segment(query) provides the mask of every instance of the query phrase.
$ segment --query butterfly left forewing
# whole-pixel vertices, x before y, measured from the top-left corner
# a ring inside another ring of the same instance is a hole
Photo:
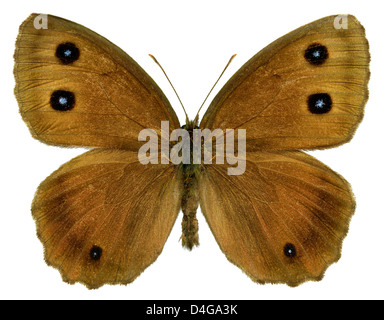
[[[320,280],[328,266],[339,259],[343,240],[347,232],[350,219],[354,211],[355,203],[349,184],[339,175],[311,156],[299,151],[281,151],[279,152],[258,152],[247,154],[247,165],[244,175],[227,175],[227,169],[231,166],[214,164],[204,166],[200,179],[200,197],[202,211],[221,249],[229,260],[240,268],[252,279],[258,282],[285,283],[294,286],[308,280]]]
[[[98,149],[86,153],[66,163],[40,184],[32,206],[32,213],[37,225],[38,235],[44,246],[46,262],[59,270],[64,280],[70,283],[80,282],[91,288],[97,288],[107,283],[114,284],[125,284],[131,282],[147,267],[156,260],[162,249],[174,223],[181,206],[181,194],[182,182],[179,169],[170,165],[143,165],[139,162],[136,152],[117,150],[106,150]]]
[[[49,144],[72,146],[104,147],[137,150],[141,144],[138,140],[138,135],[141,130],[149,128],[160,134],[162,120],[169,122],[170,130],[180,127],[177,117],[165,96],[157,85],[135,61],[119,48],[98,34],[76,23],[50,15],[43,15],[47,20],[47,29],[37,29],[35,23],[41,16],[33,13],[21,24],[16,44],[14,73],[16,81],[15,93],[20,107],[20,112],[35,138]]]

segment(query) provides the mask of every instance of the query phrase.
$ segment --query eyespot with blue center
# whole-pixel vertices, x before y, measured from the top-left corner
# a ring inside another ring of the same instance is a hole
[[[96,261],[100,260],[101,259],[103,250],[98,246],[94,245],[91,249],[89,253],[91,260]]]
[[[330,112],[332,108],[332,101],[331,96],[327,93],[317,93],[309,96],[307,100],[307,103],[309,111],[313,114],[324,114]]]
[[[66,65],[71,64],[78,60],[80,56],[80,51],[78,47],[73,43],[69,42],[65,42],[58,45],[56,50],[55,55],[60,61],[61,63]]]
[[[296,247],[291,243],[287,243],[284,247],[283,251],[286,257],[290,258],[294,258],[297,254]]]
[[[308,62],[312,65],[317,66],[319,66],[325,63],[329,57],[329,53],[327,47],[319,43],[314,43],[310,45],[309,45],[305,51],[304,56],[307,61]]]
[[[59,111],[68,111],[74,108],[75,104],[75,96],[72,92],[64,90],[55,90],[51,95],[50,100],[50,104],[53,109]]]

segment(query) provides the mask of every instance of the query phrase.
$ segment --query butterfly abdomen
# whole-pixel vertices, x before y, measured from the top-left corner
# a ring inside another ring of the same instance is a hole
[[[183,170],[184,188],[181,205],[183,214],[182,227],[182,246],[188,248],[190,251],[195,245],[199,245],[198,228],[198,222],[196,218],[196,212],[199,204],[198,197],[198,186],[197,179],[199,167],[198,165],[188,164],[183,166]]]

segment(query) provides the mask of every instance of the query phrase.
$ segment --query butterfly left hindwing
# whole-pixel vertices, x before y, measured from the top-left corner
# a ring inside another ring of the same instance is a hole
[[[38,188],[32,207],[32,213],[38,227],[38,235],[45,248],[45,258],[48,264],[59,269],[65,281],[70,283],[81,282],[90,288],[96,288],[108,283],[114,284],[131,282],[158,257],[173,226],[181,205],[182,178],[179,168],[167,165],[142,165],[138,160],[136,151],[95,149],[69,161],[47,178]]]

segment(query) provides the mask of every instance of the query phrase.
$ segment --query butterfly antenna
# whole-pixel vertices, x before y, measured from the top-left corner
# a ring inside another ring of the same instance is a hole
[[[166,73],[163,68],[157,60],[152,54],[149,54],[149,55],[160,68],[163,72],[165,76],[170,84],[178,99],[183,109],[186,116],[186,122],[189,123],[189,119],[183,104],[181,101],[181,100],[175,89]]]
[[[234,58],[235,58],[236,54],[232,55],[224,69],[211,89],[204,100],[197,113],[196,117],[194,121],[194,123],[197,123],[198,119],[199,113],[201,109],[205,103],[208,97],[211,93],[214,88],[215,88],[216,84],[217,84],[224,73]]]

